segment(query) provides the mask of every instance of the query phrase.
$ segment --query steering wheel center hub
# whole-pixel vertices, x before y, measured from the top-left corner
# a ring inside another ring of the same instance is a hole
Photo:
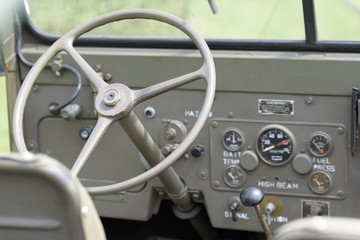
[[[115,89],[111,89],[107,91],[103,100],[106,105],[108,106],[112,106],[116,105],[116,103],[120,101],[120,97],[119,92]]]
[[[119,83],[115,83],[107,86],[101,90],[99,92],[96,98],[95,103],[95,107],[99,114],[109,117],[117,117],[121,118],[132,109],[131,91],[128,87],[124,85]]]

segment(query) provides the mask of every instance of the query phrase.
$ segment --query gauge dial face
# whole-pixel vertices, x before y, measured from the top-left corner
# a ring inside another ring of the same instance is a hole
[[[235,151],[239,150],[242,144],[244,139],[242,135],[239,130],[234,129],[230,129],[226,131],[223,137],[223,143],[225,148],[231,151]]]
[[[309,179],[309,185],[312,191],[316,192],[314,193],[322,194],[327,193],[332,187],[333,183],[332,179],[330,175],[324,172],[316,172],[312,174]]]
[[[271,165],[280,165],[284,164],[289,160],[290,160],[293,154],[294,139],[291,133],[287,129],[280,127],[272,127],[264,129],[260,134],[258,140],[257,145],[257,149],[258,153],[262,160],[263,160]]]
[[[311,137],[309,143],[309,149],[311,153],[315,156],[320,157],[328,156],[331,153],[333,146],[331,138],[327,134],[320,132],[315,132]]]
[[[245,176],[240,167],[233,165],[232,165],[225,169],[224,174],[224,179],[227,185],[231,187],[237,187],[241,186],[244,181],[244,178]]]

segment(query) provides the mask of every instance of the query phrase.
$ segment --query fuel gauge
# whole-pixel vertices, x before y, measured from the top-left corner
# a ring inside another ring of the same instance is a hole
[[[317,157],[324,157],[330,155],[331,151],[332,153],[333,145],[332,140],[329,135],[323,132],[314,132],[311,137],[308,145],[309,149],[312,154],[313,155]]]

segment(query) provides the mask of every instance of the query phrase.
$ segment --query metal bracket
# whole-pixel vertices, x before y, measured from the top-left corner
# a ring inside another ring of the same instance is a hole
[[[359,136],[359,101],[360,91],[358,88],[354,88],[352,89],[352,93],[351,120],[351,150],[353,155],[357,152],[357,148]]]
[[[204,200],[203,196],[201,192],[197,190],[188,190],[189,195],[190,195],[193,202],[198,203],[203,203],[204,201]],[[166,192],[165,188],[155,188],[156,195],[162,199],[163,200],[170,200],[170,197],[169,197],[167,192]]]

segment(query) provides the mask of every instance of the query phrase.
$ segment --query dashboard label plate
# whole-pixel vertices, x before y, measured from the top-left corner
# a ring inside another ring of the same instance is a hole
[[[278,115],[293,116],[294,114],[294,100],[286,100],[266,99],[258,99],[258,113],[264,115]]]

